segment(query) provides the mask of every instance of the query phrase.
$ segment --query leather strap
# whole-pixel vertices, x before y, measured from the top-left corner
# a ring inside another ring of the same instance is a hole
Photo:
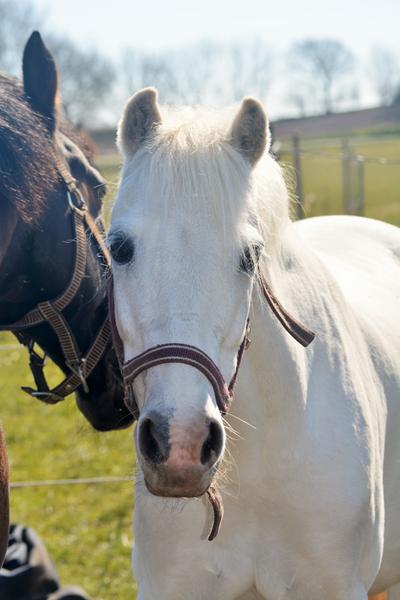
[[[214,486],[210,486],[207,491],[206,494],[211,504],[213,511],[213,523],[210,532],[208,536],[208,541],[213,541],[218,535],[223,518],[224,514],[224,507],[221,494],[218,489]]]
[[[107,319],[103,324],[90,348],[76,370],[66,377],[60,384],[50,390],[44,377],[44,383],[43,382],[42,375],[45,362],[43,357],[41,363],[39,358],[36,373],[32,370],[37,388],[36,390],[27,386],[22,387],[23,391],[44,402],[50,404],[55,404],[65,399],[66,396],[70,394],[83,384],[83,380],[94,370],[103,354],[110,340],[110,324]],[[30,351],[31,362],[32,364],[32,354]]]
[[[131,386],[136,377],[143,372],[151,368],[162,364],[177,363],[189,365],[199,370],[209,381],[213,388],[216,400],[220,411],[223,415],[228,412],[232,398],[232,393],[229,387],[226,383],[222,374],[217,366],[208,355],[199,349],[191,345],[175,343],[176,344],[164,344],[148,349],[123,365],[123,378],[126,386]]]
[[[270,287],[262,276],[258,275],[257,279],[266,300],[272,311],[287,332],[298,342],[306,348],[315,338],[315,333],[308,329],[292,316],[281,304],[273,293]]]

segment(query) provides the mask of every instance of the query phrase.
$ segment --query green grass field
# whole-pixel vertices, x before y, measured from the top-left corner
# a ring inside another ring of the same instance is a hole
[[[32,526],[47,544],[64,584],[80,584],[96,600],[125,600],[135,598],[135,587],[130,564],[131,542],[131,519],[133,507],[133,486],[131,482],[109,484],[22,489],[11,490],[11,519]],[[25,349],[0,349],[0,400],[2,408],[2,420],[7,438],[11,470],[11,481],[19,481],[117,475],[132,475],[134,468],[134,455],[132,430],[103,434],[93,432],[78,411],[72,398],[56,406],[47,406],[30,398],[18,389],[20,385],[31,383]],[[306,216],[341,212],[341,181],[340,158],[303,157],[303,175]],[[366,215],[383,219],[400,225],[400,167],[385,165],[366,165]],[[356,145],[357,151],[366,155],[400,158],[400,138],[399,139],[373,140]],[[118,157],[99,157],[98,165],[111,184],[106,209],[108,214],[118,176]],[[15,340],[9,334],[1,334],[0,344],[14,344]],[[332,153],[338,155],[339,147],[329,140],[324,142]],[[50,377],[55,381],[57,374],[54,367],[49,366]]]
[[[133,482],[112,483],[114,484],[62,486],[11,490],[11,520],[33,526],[46,543],[63,583],[79,584],[97,600],[123,600],[135,597],[135,587],[130,565],[131,543],[131,521],[133,505]],[[133,475],[134,465],[132,430],[100,434],[92,431],[76,407],[73,397],[55,406],[47,406],[29,397],[19,389],[20,385],[32,384],[25,348],[4,350],[2,345],[0,352],[0,392],[3,426],[6,433],[12,482],[85,477]],[[13,337],[7,333],[0,336],[1,344],[15,344]],[[50,381],[58,382],[56,369],[49,364]]]

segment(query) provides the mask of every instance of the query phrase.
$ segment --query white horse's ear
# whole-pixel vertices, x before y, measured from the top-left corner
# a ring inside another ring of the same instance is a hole
[[[117,136],[117,143],[122,153],[126,156],[131,156],[138,150],[154,129],[155,126],[161,123],[161,116],[157,100],[158,94],[156,89],[152,88],[145,88],[132,96],[129,100],[126,106],[121,120],[119,124]]]
[[[267,116],[261,103],[257,100],[253,98],[245,98],[243,101],[231,127],[230,134],[230,143],[249,161],[252,166],[259,160],[270,142],[269,138],[268,121]]]

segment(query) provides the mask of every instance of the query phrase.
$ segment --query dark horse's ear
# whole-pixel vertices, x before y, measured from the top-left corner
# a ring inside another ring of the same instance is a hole
[[[45,118],[47,124],[52,132],[55,128],[57,108],[58,76],[55,62],[50,52],[44,44],[39,32],[34,31],[29,38],[24,49],[23,60],[23,79],[24,91],[33,109],[38,113]]]

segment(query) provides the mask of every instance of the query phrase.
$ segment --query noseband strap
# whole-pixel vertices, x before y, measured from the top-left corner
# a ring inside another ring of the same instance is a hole
[[[162,344],[148,349],[127,362],[123,358],[123,345],[116,326],[113,287],[111,278],[109,289],[109,313],[113,343],[117,353],[127,395],[126,401],[134,416],[138,418],[139,412],[133,391],[133,383],[137,376],[149,369],[159,365],[176,363],[189,365],[199,370],[211,383],[220,412],[225,415],[229,410],[232,400],[233,392],[242,358],[250,342],[249,335],[250,328],[248,319],[244,336],[238,350],[235,371],[229,384],[227,384],[220,370],[213,360],[202,350],[191,345],[179,343]],[[306,348],[315,338],[315,333],[304,326],[289,313],[276,298],[265,279],[258,275],[257,279],[266,300],[272,311],[287,332],[299,343]]]
[[[213,389],[218,406],[222,414],[225,414],[229,409],[232,397],[232,391],[226,383],[222,374],[218,367],[208,355],[199,349],[193,346],[185,344],[173,343],[175,344],[164,344],[156,346],[145,351],[126,363],[123,368],[123,376],[125,385],[131,386],[136,377],[145,371],[153,367],[164,364],[176,363],[191,366],[199,370],[209,381]]]
[[[123,343],[116,326],[113,281],[110,277],[108,292],[109,302],[109,318],[113,343],[123,377],[126,394],[125,402],[136,419],[140,415],[133,391],[133,383],[137,376],[149,369],[162,364],[185,364],[198,369],[209,381],[213,389],[218,407],[222,415],[226,414],[230,408],[238,372],[245,351],[250,343],[250,331],[249,320],[247,320],[245,332],[237,353],[236,365],[234,373],[228,385],[220,370],[213,360],[203,351],[191,345],[181,343],[161,344],[148,349],[127,362],[124,362],[123,351]]]

